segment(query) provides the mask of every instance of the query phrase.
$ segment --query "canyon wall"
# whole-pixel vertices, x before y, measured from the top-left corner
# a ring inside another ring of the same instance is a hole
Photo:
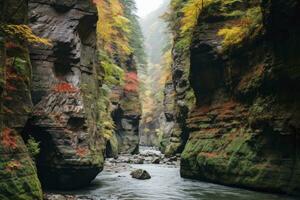
[[[115,125],[115,134],[116,142],[118,147],[118,151],[111,156],[118,154],[137,154],[139,151],[139,144],[140,140],[139,131],[139,127],[141,115],[141,107],[139,94],[138,89],[138,79],[136,66],[135,62],[132,58],[127,64],[127,65],[123,67],[126,72],[125,77],[125,81],[124,86],[120,87],[116,87],[113,91],[111,96],[112,106],[112,115]]]
[[[174,47],[173,83],[176,92],[175,99],[178,109],[176,121],[180,130],[178,134],[173,133],[172,137],[182,138],[181,143],[170,141],[173,148],[185,143],[181,161],[181,176],[223,184],[260,190],[293,194],[299,194],[300,177],[300,151],[299,122],[300,118],[299,89],[300,76],[299,43],[299,2],[294,0],[284,1],[262,0],[264,1],[216,1],[204,9],[199,17],[187,58],[182,58],[182,54],[178,54]],[[222,34],[233,26],[244,27],[249,28],[248,36],[239,42],[228,41],[231,45],[227,47]],[[193,105],[181,100],[189,95],[189,83],[196,100],[196,105],[188,107],[184,105]],[[188,75],[183,79],[185,70]],[[185,59],[186,63],[182,65]]]
[[[42,199],[41,183],[44,188],[61,189],[75,189],[88,185],[103,168],[104,158],[113,152],[115,157],[120,153],[138,153],[139,137],[138,130],[141,111],[139,100],[136,65],[132,54],[126,63],[121,63],[126,73],[125,84],[117,101],[111,100],[112,108],[112,114],[116,123],[116,132],[111,139],[107,139],[106,129],[113,129],[112,125],[107,125],[107,119],[110,119],[111,111],[107,103],[108,95],[103,92],[105,71],[101,65],[99,46],[96,30],[98,15],[96,8],[92,1],[78,0],[61,1],[31,0],[29,2],[1,1],[0,54],[0,92],[1,96],[0,103],[0,199]]]
[[[100,99],[101,75],[96,46],[97,41],[96,36],[97,11],[91,2],[83,1],[54,1],[32,0],[29,4],[30,25],[36,35],[51,39],[52,46],[35,46],[31,48],[31,58],[33,69],[33,75],[32,92],[34,108],[31,119],[27,123],[25,132],[40,141],[41,151],[37,160],[38,173],[42,183],[45,187],[64,189],[74,189],[89,184],[103,168],[105,141],[99,128],[100,114],[99,103]]]
[[[31,99],[30,88],[32,82],[31,73],[32,68],[29,57],[29,53],[26,42],[19,38],[17,38],[12,35],[6,36],[3,32],[4,26],[8,24],[18,25],[23,24],[27,24],[27,7],[26,3],[13,0],[11,1],[2,1],[0,7],[1,18],[0,45],[0,134],[0,200],[6,200],[13,199],[17,200],[22,199],[33,199],[42,200],[42,192],[40,183],[38,179],[35,165],[21,136],[25,125],[33,106]]]

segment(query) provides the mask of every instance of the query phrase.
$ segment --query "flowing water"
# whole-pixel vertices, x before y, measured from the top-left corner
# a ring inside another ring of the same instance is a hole
[[[152,178],[148,180],[138,180],[131,178],[130,173],[131,169],[124,170],[121,172],[110,171],[104,170],[95,180],[90,187],[71,193],[80,196],[88,196],[94,199],[99,200],[105,199],[110,200],[118,199],[127,200],[296,200],[292,198],[284,196],[256,192],[235,188],[228,187],[191,180],[181,178],[179,174],[179,167],[171,167],[160,165],[143,164],[145,165],[131,165],[131,167],[145,169],[151,174]]]

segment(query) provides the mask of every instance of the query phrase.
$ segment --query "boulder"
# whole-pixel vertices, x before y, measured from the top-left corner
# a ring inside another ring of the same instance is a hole
[[[160,158],[155,158],[152,160],[152,164],[160,164]]]
[[[132,171],[130,175],[133,176],[131,177],[137,179],[141,180],[144,180],[151,179],[151,177],[149,173],[145,170],[141,169],[137,169],[137,170]]]

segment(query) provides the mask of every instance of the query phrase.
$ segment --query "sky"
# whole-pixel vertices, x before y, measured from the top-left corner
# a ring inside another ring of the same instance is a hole
[[[135,0],[137,5],[138,10],[137,14],[142,18],[146,16],[150,13],[158,8],[163,2],[163,0]]]

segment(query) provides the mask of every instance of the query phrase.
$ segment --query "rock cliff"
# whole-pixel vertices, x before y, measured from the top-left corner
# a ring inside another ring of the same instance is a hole
[[[18,40],[12,36],[10,37],[3,34],[1,26],[0,36],[0,125],[0,199],[3,200],[15,199],[13,200],[26,199],[31,199],[42,200],[42,195],[41,186],[37,176],[36,168],[34,163],[21,136],[23,130],[32,108],[32,104],[30,91],[30,87],[32,82],[31,75],[31,66],[27,44],[23,41]],[[0,21],[2,27],[8,24],[12,25],[27,24],[27,5],[23,2],[13,0],[11,1],[2,1],[0,7],[1,16]]]
[[[59,1],[31,0],[29,4],[30,26],[38,36],[50,39],[52,43],[51,47],[32,46],[30,56],[32,61],[33,71],[32,93],[34,108],[32,115],[26,126],[25,132],[40,141],[41,151],[37,160],[37,164],[40,180],[45,187],[64,189],[74,189],[89,184],[103,168],[105,142],[98,124],[100,115],[100,111],[98,103],[101,96],[99,91],[101,84],[101,76],[96,47],[96,33],[97,11],[90,1]]]
[[[114,110],[112,114],[116,123],[116,134],[110,139],[113,126],[111,119],[108,95],[104,92],[106,72],[100,58],[99,29],[97,35],[96,30],[97,22],[100,21],[96,7],[92,1],[78,0],[70,0],[66,1],[56,0],[51,1],[45,0],[15,1],[0,1],[0,4],[0,104],[0,199],[42,199],[41,182],[44,188],[63,189],[75,189],[89,184],[102,169],[105,155],[123,153],[138,153],[139,137],[138,130],[141,111],[138,92],[138,79],[134,55],[129,55],[127,63],[119,63],[123,68],[126,74],[124,87],[120,87],[121,92],[117,101],[112,101]],[[40,151],[38,156],[33,155]]]
[[[229,185],[267,191],[280,192],[299,195],[300,158],[299,119],[300,115],[299,94],[300,69],[299,34],[299,2],[294,0],[284,1],[262,0],[264,1],[215,1],[203,11],[199,17],[188,56],[182,59],[182,54],[177,54],[174,47],[173,83],[176,93],[175,101],[179,109],[177,115],[177,123],[180,129],[179,133],[171,135],[187,139],[181,159],[181,176]],[[232,35],[228,32],[232,26],[242,27],[246,24],[248,36],[241,35],[237,40],[229,40]],[[184,98],[189,94],[188,84],[192,87],[196,100],[196,105],[189,107],[183,105],[190,105]],[[189,64],[185,64],[188,76],[184,79],[184,71],[181,66],[185,58]],[[171,141],[171,147],[177,147],[185,143],[182,139],[180,143]],[[224,34],[229,37],[224,39]]]
[[[125,81],[124,86],[115,88],[112,95],[111,99],[113,106],[112,116],[116,126],[115,131],[115,136],[118,142],[118,153],[124,154],[137,154],[139,151],[139,144],[140,140],[139,131],[139,126],[141,115],[141,106],[139,97],[138,86],[138,79],[136,65],[133,59],[128,61],[127,65],[122,67],[126,72],[125,77]]]

